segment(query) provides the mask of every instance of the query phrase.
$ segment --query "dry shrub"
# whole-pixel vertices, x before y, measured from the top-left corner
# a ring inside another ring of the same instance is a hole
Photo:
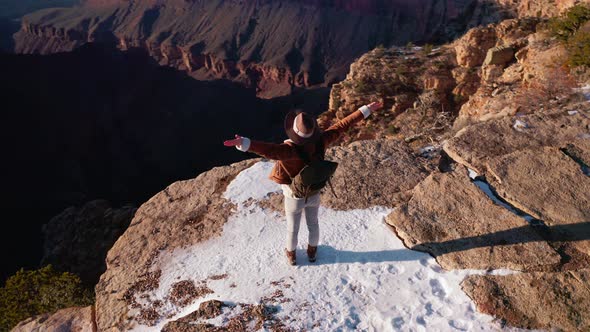
[[[192,280],[183,280],[172,285],[171,291],[169,295],[170,301],[175,305],[183,307],[191,303],[196,299],[213,293],[214,292],[204,284],[202,284],[197,287]]]

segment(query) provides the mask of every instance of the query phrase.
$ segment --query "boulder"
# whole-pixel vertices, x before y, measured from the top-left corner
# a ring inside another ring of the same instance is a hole
[[[528,46],[518,51],[518,61],[522,63],[524,71],[524,76],[527,82],[533,84],[554,84],[558,83],[569,89],[572,86],[567,86],[564,81],[563,76],[568,77],[560,72],[561,59],[566,59],[569,54],[562,43],[554,42],[548,43],[549,37],[546,32],[538,32],[528,37]]]
[[[504,117],[473,125],[460,130],[453,138],[447,141],[443,147],[446,153],[454,160],[482,174],[486,173],[487,164],[490,160],[516,151],[528,149],[533,150],[548,146],[563,148],[568,144],[581,145],[590,141],[590,111],[584,102],[565,108],[554,108],[550,110],[524,116],[514,117]]]
[[[96,320],[99,331],[116,331],[127,330],[133,327],[129,319],[138,313],[138,309],[129,305],[134,290],[147,288],[159,283],[159,271],[153,271],[152,265],[156,264],[160,250],[172,250],[204,241],[220,234],[233,209],[233,204],[222,197],[228,184],[243,170],[260,160],[255,159],[245,161],[228,166],[214,168],[193,179],[174,183],[153,197],[138,209],[128,229],[113,246],[106,258],[107,268],[96,287]]]
[[[438,263],[445,269],[496,269],[507,268],[517,270],[533,270],[543,266],[557,264],[561,258],[535,231],[523,218],[496,204],[469,179],[466,168],[461,167],[452,172],[432,174],[416,187],[410,201],[397,208],[386,218],[386,222],[394,227],[406,246],[412,249],[428,252],[436,258]]]
[[[427,171],[416,162],[416,158],[406,143],[393,140],[376,140],[372,141],[361,141],[353,143],[346,147],[337,147],[327,151],[326,159],[339,162],[339,166],[331,181],[336,195],[334,196],[328,185],[322,195],[322,204],[330,208],[340,210],[365,209],[374,206],[383,206],[392,207],[408,199],[413,188],[428,175]]]
[[[16,327],[12,328],[12,332],[42,332],[46,331],[61,332],[93,332],[98,331],[94,321],[94,309],[91,305],[87,307],[74,307],[60,310],[52,314],[47,313],[30,318],[21,322]]]
[[[491,83],[497,80],[497,79],[501,77],[504,72],[503,68],[501,65],[493,64],[488,64],[483,66],[482,67],[482,77],[483,81],[490,83]]]
[[[424,90],[433,90],[445,92],[451,90],[456,86],[456,82],[452,77],[443,75],[431,75],[433,76],[428,76],[424,78]]]
[[[469,30],[462,38],[460,38],[457,42],[455,47],[457,64],[463,67],[474,67],[481,66],[486,56],[486,51],[495,45],[497,38],[495,29],[492,27],[480,27]]]
[[[554,241],[569,242],[581,252],[590,255],[590,178],[583,173],[580,165],[557,148],[549,147],[544,147],[539,149],[517,151],[491,160],[488,165],[488,169],[497,191],[504,199],[519,209],[543,221],[549,226]]]
[[[522,39],[531,34],[535,32],[538,24],[541,20],[539,18],[529,17],[521,17],[517,19],[508,19],[497,23],[496,29],[498,40],[500,40],[505,44],[519,43]]]
[[[526,329],[541,329],[561,331],[590,331],[590,289],[588,285],[590,281],[590,270],[582,270],[557,273],[527,273],[504,276],[482,275],[472,275],[466,278],[462,284],[463,290],[476,302],[478,311],[495,316],[510,325]]]
[[[497,35],[498,44],[510,46],[490,47],[484,62],[482,58],[481,83],[470,95],[464,95],[462,83],[457,81],[461,90],[457,89],[453,92],[470,98],[462,104],[454,124],[454,129],[458,130],[470,124],[489,119],[488,114],[493,117],[498,113],[508,107],[516,109],[522,114],[536,112],[556,101],[563,101],[570,95],[575,85],[571,76],[555,62],[567,55],[565,48],[560,42],[553,40],[544,32],[533,33],[536,20],[520,19],[522,20],[509,20],[498,24],[495,28]],[[519,32],[512,36],[510,31],[518,26]],[[507,88],[499,94],[494,93],[499,88]]]
[[[476,92],[479,87],[481,83],[480,71],[473,68],[456,67],[452,70],[452,74],[458,85],[453,89],[452,93],[463,97],[468,98],[472,96]]]
[[[501,77],[496,81],[501,84],[510,86],[518,84],[522,82],[523,78],[523,69],[521,65],[517,63],[515,63],[504,69]]]
[[[483,65],[499,65],[503,66],[515,59],[514,56],[515,54],[513,46],[503,45],[504,46],[499,46],[488,49]]]

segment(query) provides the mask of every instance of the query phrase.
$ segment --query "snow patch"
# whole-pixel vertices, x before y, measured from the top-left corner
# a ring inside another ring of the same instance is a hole
[[[479,178],[479,174],[472,169],[468,168],[468,173],[470,178],[474,184],[496,204],[508,210],[514,214],[526,220],[530,224],[537,225],[543,222],[521,211],[517,210],[512,206],[500,199],[487,182],[484,181]]]
[[[159,288],[149,293],[149,301],[161,300],[166,303],[159,310],[163,318],[153,327],[138,325],[136,331],[159,331],[167,322],[184,316],[196,310],[202,302],[215,299],[231,303],[245,303],[256,304],[280,290],[284,301],[273,303],[279,311],[275,314],[285,325],[295,330],[330,331],[479,331],[517,330],[505,328],[492,317],[477,312],[473,303],[461,289],[460,283],[467,276],[473,274],[487,274],[491,272],[467,270],[444,271],[429,254],[408,250],[383,221],[393,209],[378,207],[363,210],[337,211],[322,207],[319,212],[321,237],[317,263],[308,263],[303,249],[307,243],[307,230],[303,221],[299,236],[298,267],[288,266],[283,252],[286,225],[283,217],[276,213],[269,213],[256,205],[248,207],[243,205],[249,198],[260,199],[280,188],[266,178],[273,163],[261,162],[239,174],[227,188],[225,197],[238,205],[237,211],[225,225],[221,236],[193,246],[164,253],[159,259],[162,272]],[[182,280],[194,280],[197,284],[205,280],[212,293],[183,308],[179,308],[165,301],[173,284]],[[208,322],[220,325],[228,315],[224,314]],[[507,275],[515,272],[507,270],[497,270],[491,274]],[[226,278],[209,278],[213,275],[226,275]]]
[[[516,120],[513,126],[514,129],[520,132],[523,132],[525,128],[526,130],[528,127],[528,126],[525,122],[520,120]]]
[[[478,173],[470,168],[468,168],[468,177],[469,175],[470,179],[475,180],[479,175]]]
[[[590,84],[588,84],[586,85],[581,87],[577,89],[574,90],[581,93],[582,93],[589,102],[590,102]]]
[[[442,148],[440,145],[429,145],[424,147],[420,148],[419,153],[422,157],[426,158],[431,159],[437,155],[438,154],[439,154]]]
[[[231,182],[228,186],[225,193],[225,198],[236,204],[241,204],[251,198],[257,200],[265,198],[270,193],[280,191],[280,186],[269,179],[267,175],[270,173],[274,165],[272,162],[258,162],[246,171],[239,173],[239,178]],[[259,176],[262,174],[267,176]]]

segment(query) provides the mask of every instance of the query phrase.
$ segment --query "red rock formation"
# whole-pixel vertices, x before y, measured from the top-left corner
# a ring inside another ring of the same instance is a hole
[[[567,9],[577,4],[584,3],[590,3],[590,0],[557,0],[553,1],[541,0],[496,0],[502,5],[515,8],[515,9],[520,17],[526,16],[543,17],[550,17],[555,16],[563,12]]]
[[[482,4],[475,0],[397,0],[393,1],[373,0],[336,1],[318,0],[293,1],[289,0],[272,1],[184,0],[161,1],[157,0],[128,1],[120,0],[87,0],[79,8],[41,10],[24,18],[21,31],[17,33],[15,49],[19,53],[49,53],[69,51],[85,43],[96,41],[118,44],[121,49],[144,48],[161,64],[187,70],[195,78],[231,79],[256,88],[260,96],[267,97],[290,94],[293,88],[327,85],[344,78],[350,64],[355,58],[379,44],[405,44],[409,41],[423,41],[447,39],[461,33],[466,26],[496,19],[492,16],[480,16]]]

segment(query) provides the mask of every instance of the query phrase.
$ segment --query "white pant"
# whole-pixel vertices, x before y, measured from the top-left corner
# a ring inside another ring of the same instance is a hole
[[[317,246],[319,241],[319,235],[318,212],[320,204],[320,193],[308,197],[307,204],[305,198],[295,198],[287,185],[283,185],[284,201],[285,212],[287,221],[287,241],[286,246],[287,250],[292,251],[296,249],[299,229],[302,215],[305,214],[305,217],[309,233],[308,245],[312,246]]]

